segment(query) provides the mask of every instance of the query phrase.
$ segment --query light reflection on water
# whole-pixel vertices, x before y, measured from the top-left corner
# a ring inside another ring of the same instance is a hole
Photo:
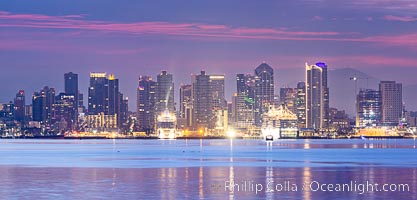
[[[130,199],[252,199],[256,198],[269,199],[322,199],[416,199],[416,168],[382,168],[378,167],[364,168],[311,168],[307,167],[301,168],[248,167],[217,167],[151,168],[147,169],[139,168],[132,169],[120,168],[42,168],[20,167],[0,167],[1,177],[0,194],[3,199]],[[317,181],[324,183],[348,183],[351,179],[358,182],[372,181],[380,183],[410,183],[410,192],[373,192],[362,194],[355,192],[335,192],[293,191],[269,192],[262,191],[257,194],[249,189],[231,192],[225,189],[225,181],[233,180],[237,183],[247,182],[266,184],[271,181],[278,184],[288,180],[291,184],[301,185],[305,182]]]
[[[170,141],[148,140],[92,140],[88,141],[48,140],[0,140],[1,157],[0,162],[0,198],[5,199],[201,199],[278,199],[417,199],[417,192],[417,156],[413,140],[377,140],[373,141],[351,140],[286,140],[270,143],[259,141],[231,140],[182,140]],[[371,192],[363,194],[356,192],[318,192],[307,190],[301,191],[301,185],[315,181],[325,183],[348,183],[349,181],[381,183],[405,183],[410,185],[410,192]],[[287,181],[298,186],[299,191],[264,192],[227,190],[225,181],[239,183],[259,183],[265,186],[269,183],[279,183]]]

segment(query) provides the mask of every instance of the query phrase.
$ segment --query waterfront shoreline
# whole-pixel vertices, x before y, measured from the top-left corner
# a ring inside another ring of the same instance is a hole
[[[0,139],[47,139],[58,140],[62,139],[69,140],[78,140],[105,139],[103,140],[112,139],[116,139],[121,140],[125,139],[132,140],[198,140],[202,139],[207,140],[219,140],[227,139],[250,140],[263,140],[263,137],[232,137],[234,138],[223,136],[219,136],[197,137],[178,137],[174,139],[161,139],[155,136],[143,137],[110,137],[98,136],[76,137],[74,136],[64,137],[37,136],[39,137],[0,137]],[[281,138],[276,141],[283,140],[300,140],[311,139],[318,140],[322,139],[323,140],[346,139],[358,139],[365,140],[372,139],[370,140],[381,139],[416,139],[415,137],[399,136],[370,136],[365,139],[361,138],[361,136],[341,137],[326,137],[313,136],[309,137],[287,138]]]

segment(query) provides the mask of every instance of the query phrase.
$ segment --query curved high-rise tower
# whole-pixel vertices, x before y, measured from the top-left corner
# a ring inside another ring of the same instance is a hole
[[[324,62],[319,62],[311,66],[306,63],[306,128],[313,128],[318,130],[322,130],[328,127],[329,117],[329,89],[327,85],[327,66]]]

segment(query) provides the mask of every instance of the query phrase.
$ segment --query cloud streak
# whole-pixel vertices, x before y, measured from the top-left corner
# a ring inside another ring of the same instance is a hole
[[[60,34],[66,33],[68,37],[77,37],[85,32],[106,34],[115,33],[138,36],[151,35],[177,36],[183,38],[197,38],[203,40],[223,39],[226,40],[278,40],[301,41],[327,41],[350,42],[364,42],[395,46],[402,46],[414,49],[417,44],[417,34],[404,34],[384,36],[385,35],[369,36],[363,36],[356,32],[318,31],[296,31],[285,28],[264,28],[234,27],[221,24],[181,23],[174,23],[157,21],[153,22],[140,22],[124,23],[108,21],[94,20],[87,20],[85,15],[76,15],[54,16],[35,14],[15,14],[8,12],[0,11],[0,27],[9,28],[23,28],[41,30],[61,30]],[[417,20],[415,18],[407,17],[400,17],[388,15],[386,20],[407,21]]]
[[[408,22],[412,22],[417,21],[417,17],[405,16],[397,16],[391,15],[388,15],[384,16],[384,19],[389,21],[393,21]]]
[[[83,15],[52,16],[35,14],[14,14],[7,12],[0,12],[0,27],[50,29],[76,30],[93,31],[108,33],[121,33],[139,35],[153,34],[185,36],[189,36],[221,38],[248,39],[305,40],[326,40],[352,34],[353,33],[342,33],[330,31],[320,31],[316,32],[308,31],[289,31],[285,29],[263,28],[232,27],[219,24],[181,23],[157,22],[147,22],[121,23],[93,20],[86,20]]]

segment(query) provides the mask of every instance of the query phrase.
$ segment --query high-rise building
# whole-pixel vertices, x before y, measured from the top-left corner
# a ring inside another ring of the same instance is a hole
[[[125,97],[125,99],[123,94],[119,92],[119,103],[120,101],[118,108],[119,106],[118,117],[118,126],[122,128],[125,128],[128,122],[128,114],[129,116],[128,109],[128,97]]]
[[[108,76],[104,73],[90,73],[90,84],[88,98],[88,128],[92,128],[99,131],[106,131],[109,129],[114,129],[118,127],[122,123],[118,121],[121,120],[120,116],[120,109],[121,103],[120,97],[121,93],[119,91],[119,81],[112,73]],[[100,121],[96,121],[104,116],[105,120],[101,119]]]
[[[106,109],[105,105],[106,103],[106,99],[107,89],[106,84],[107,80],[106,73],[90,73],[90,85],[88,93],[88,114],[91,115],[96,115],[100,113],[104,113]]]
[[[106,93],[105,100],[105,112],[104,110],[105,115],[113,115],[118,114],[119,108],[119,80],[115,78],[116,77],[112,74],[110,74],[106,80],[105,89],[105,95]]]
[[[262,122],[262,114],[267,112],[270,106],[274,106],[274,71],[272,67],[265,63],[261,63],[255,70],[255,103],[254,107],[255,117],[255,124],[259,126]]]
[[[35,92],[32,97],[32,119],[33,121],[42,122],[43,120],[43,105],[45,100],[45,96],[43,95],[39,92]]]
[[[210,83],[210,90],[211,98],[210,103],[213,110],[222,110],[226,108],[227,100],[226,102],[225,95],[225,79],[224,75],[209,75]]]
[[[148,133],[148,134],[153,132],[155,128],[156,118],[155,114],[156,98],[156,87],[157,83],[149,76],[140,76],[137,94],[137,117],[139,129]]]
[[[24,122],[25,120],[25,94],[24,90],[19,90],[14,100],[15,112],[15,119],[20,122]]]
[[[356,103],[356,127],[363,127],[376,126],[381,124],[382,120],[382,100],[380,91],[371,89],[360,89],[360,90],[357,96]]]
[[[179,117],[186,120],[184,125],[187,127],[191,127],[192,125],[192,113],[193,115],[192,106],[192,102],[193,104],[192,97],[192,85],[188,84],[184,85],[181,85],[180,90],[180,108]]]
[[[379,89],[381,94],[382,102],[382,121],[383,125],[391,125],[393,126],[398,125],[399,122],[402,117],[403,108],[402,95],[402,85],[401,83],[397,83],[394,81],[381,81],[379,85]]]
[[[300,82],[298,83],[297,84],[297,100],[296,102],[297,112],[296,112],[298,120],[298,128],[306,128],[306,91],[305,82]]]
[[[78,95],[78,107],[80,112],[85,112],[84,102],[84,98],[82,97],[84,97],[83,93],[80,92]]]
[[[227,102],[225,98],[225,76],[223,75],[209,75],[210,83],[210,105],[211,109],[212,117],[209,124],[209,128],[211,129],[215,129],[221,132],[221,131],[226,129],[227,125]]]
[[[254,125],[253,101],[249,100],[246,96],[241,94],[235,93],[233,97],[232,98],[232,118],[234,128],[241,129],[246,129],[251,126]]]
[[[60,93],[58,96],[56,96],[55,102],[53,106],[54,106],[54,123],[58,129],[58,130],[69,131],[67,130],[72,130],[74,129],[76,124],[77,124],[77,105],[75,97],[73,94]]]
[[[65,72],[64,77],[65,93],[68,95],[72,95],[75,97],[76,105],[77,103],[76,107],[78,107],[79,101],[78,103],[79,96],[78,79],[78,74],[72,73],[74,72],[68,72],[70,73],[66,73]]]
[[[173,75],[168,73],[166,72],[168,71],[163,71],[157,75],[156,97],[156,113],[159,114],[164,112],[164,110],[168,109],[171,113],[175,113],[174,96],[174,88]]]
[[[51,123],[53,121],[51,121],[53,117],[54,111],[54,106],[53,106],[55,102],[55,90],[54,88],[50,88],[46,86],[45,86],[41,92],[42,93],[44,93],[46,97],[46,102],[44,106],[44,108],[46,115],[46,121],[47,123]]]
[[[296,114],[297,112],[297,92],[298,92],[297,88],[280,88],[280,101],[279,99],[280,104],[282,104],[286,105],[286,108],[293,112],[292,113]]]
[[[327,66],[324,62],[319,62],[314,65],[308,65],[306,62],[306,128],[313,128],[317,130],[321,130],[328,127],[329,117],[329,90],[327,84]]]
[[[119,80],[112,74],[107,77],[106,73],[90,73],[90,83],[88,99],[88,113],[91,115],[96,115],[100,113],[104,113],[104,115],[113,115],[118,114],[119,99],[118,94],[119,96]]]
[[[210,77],[205,71],[201,71],[201,74],[192,76],[192,85],[193,107],[193,114],[192,118],[193,118],[192,122],[194,129],[202,130],[209,127],[209,123],[211,119],[212,115],[212,109],[210,104],[212,96],[210,90]]]
[[[244,129],[254,124],[254,104],[255,92],[254,94],[255,88],[255,77],[252,75],[237,74],[236,78],[237,84],[237,93],[233,97],[232,102],[233,100],[232,106],[233,104],[232,113],[232,118],[233,124],[235,128],[240,128]]]
[[[50,88],[46,86],[39,92],[35,92],[32,99],[33,111],[33,120],[36,121],[42,122],[46,124],[50,124],[52,121],[53,116],[54,112],[55,94],[55,92],[54,88]]]

